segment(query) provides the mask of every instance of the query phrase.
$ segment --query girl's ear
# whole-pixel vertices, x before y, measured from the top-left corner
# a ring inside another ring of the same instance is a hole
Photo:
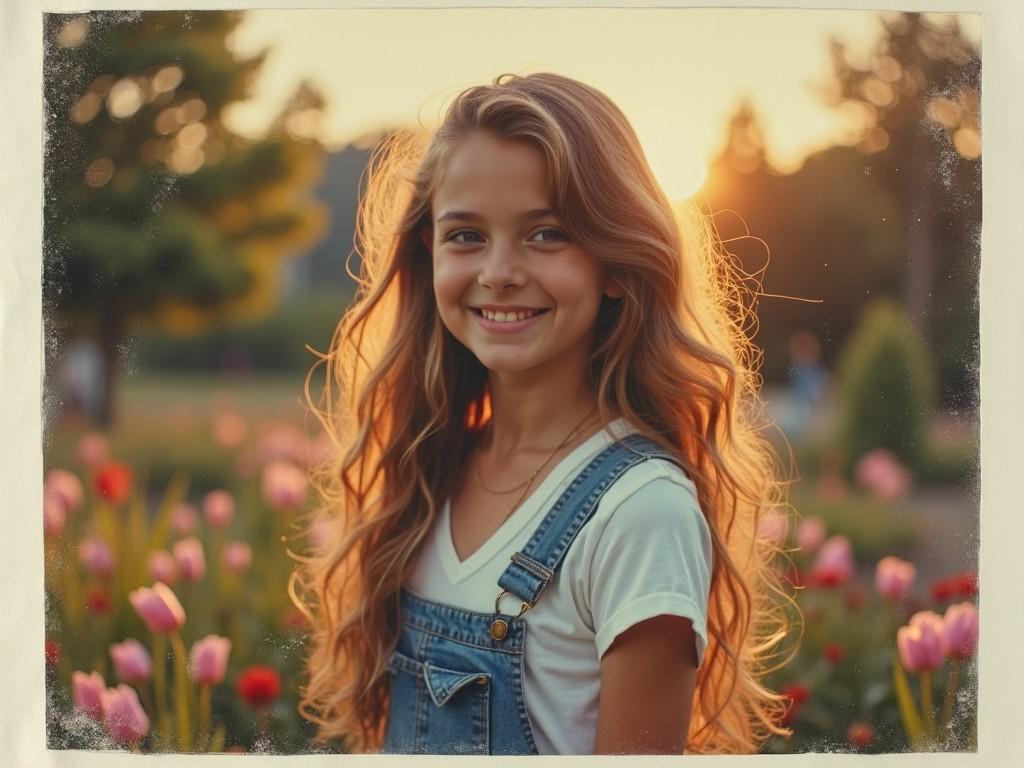
[[[424,227],[419,232],[421,241],[427,252],[432,254],[433,238],[433,233],[431,228]]]
[[[604,290],[604,295],[613,299],[620,299],[626,294],[621,284],[614,280],[608,280]]]

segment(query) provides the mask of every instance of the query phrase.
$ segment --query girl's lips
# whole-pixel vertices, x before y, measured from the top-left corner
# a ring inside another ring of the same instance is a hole
[[[515,333],[524,329],[537,322],[549,312],[549,309],[544,309],[529,317],[522,320],[510,321],[497,321],[488,319],[478,310],[472,310],[473,313],[481,327],[489,332],[496,333]]]

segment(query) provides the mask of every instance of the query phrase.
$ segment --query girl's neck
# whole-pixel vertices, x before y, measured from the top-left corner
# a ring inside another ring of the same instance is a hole
[[[523,451],[549,450],[563,440],[568,432],[593,410],[593,415],[580,430],[580,435],[592,435],[598,420],[596,411],[597,397],[589,383],[582,381],[552,387],[552,382],[514,383],[503,377],[492,376],[489,383],[492,413],[491,422],[483,447],[494,456],[503,457]]]

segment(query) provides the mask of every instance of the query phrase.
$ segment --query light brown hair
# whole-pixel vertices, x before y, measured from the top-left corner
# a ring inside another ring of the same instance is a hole
[[[355,750],[374,750],[381,744],[388,694],[387,663],[400,631],[397,596],[444,499],[455,490],[461,466],[488,414],[486,369],[443,326],[433,298],[431,257],[418,235],[431,225],[431,200],[451,152],[468,133],[483,130],[506,140],[528,142],[544,153],[551,184],[551,201],[571,239],[600,262],[626,295],[601,303],[590,372],[605,424],[617,412],[682,460],[695,484],[712,535],[714,559],[708,615],[708,645],[698,673],[687,752],[753,752],[780,727],[785,701],[760,683],[788,628],[772,561],[775,549],[756,534],[762,513],[782,503],[776,458],[762,434],[755,349],[747,336],[743,281],[699,214],[674,211],[650,169],[631,125],[610,99],[592,87],[562,76],[544,73],[525,76],[506,75],[458,94],[434,136],[396,132],[374,151],[358,216],[359,290],[319,364],[327,365],[320,407],[308,400],[338,449],[313,475],[322,500],[317,514],[329,521],[332,537],[315,555],[299,559],[292,594],[310,613],[313,630],[300,711],[318,725],[320,738],[349,737]]]

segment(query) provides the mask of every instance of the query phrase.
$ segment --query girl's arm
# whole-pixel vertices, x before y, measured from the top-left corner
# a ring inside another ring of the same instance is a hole
[[[625,631],[616,638],[601,660],[601,681],[595,754],[682,754],[686,742],[697,670],[695,636],[689,619],[671,615],[660,615],[640,622]]]

